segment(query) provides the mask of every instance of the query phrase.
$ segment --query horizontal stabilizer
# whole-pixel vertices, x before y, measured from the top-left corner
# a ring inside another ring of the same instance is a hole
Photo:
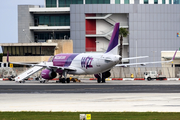
[[[167,61],[161,61],[149,62],[137,63],[123,64],[118,64],[115,66],[124,67],[136,65],[140,65],[144,66],[148,64],[152,64],[161,63],[167,63],[172,62],[175,58],[177,51],[178,50],[176,50],[171,60]]]

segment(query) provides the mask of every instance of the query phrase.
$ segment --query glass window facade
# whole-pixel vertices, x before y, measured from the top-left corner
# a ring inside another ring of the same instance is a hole
[[[110,0],[86,0],[86,3],[84,4],[110,4]]]
[[[148,0],[144,0],[144,4],[148,4]]]
[[[10,47],[6,46],[3,46],[3,56],[7,56],[7,51],[9,51],[9,56],[47,56],[54,55],[54,50],[55,46],[8,46]]]
[[[129,0],[124,0],[124,4],[129,4]]]
[[[50,47],[46,46],[48,47],[44,46],[42,47],[41,48],[41,55],[44,56],[50,55],[54,55],[54,47]]]
[[[35,42],[46,42],[46,40],[51,39],[59,39],[57,40],[62,39],[69,39],[70,37],[70,31],[64,31],[60,32],[35,32],[34,34],[35,38]]]
[[[165,0],[162,0],[162,4],[165,4]]]
[[[57,1],[55,0],[46,0],[46,7],[57,7]]]
[[[36,26],[41,25],[56,26],[70,26],[70,15],[68,14],[65,14],[61,15],[35,15],[34,18],[34,25]]]
[[[120,4],[120,0],[115,0],[115,4]]]
[[[180,0],[174,0],[174,4],[180,4]]]
[[[169,4],[172,4],[172,0],[169,0]]]
[[[154,0],[154,4],[158,4],[158,0]]]
[[[59,3],[59,7],[70,7],[70,4],[83,4],[83,0],[60,0],[58,1]]]

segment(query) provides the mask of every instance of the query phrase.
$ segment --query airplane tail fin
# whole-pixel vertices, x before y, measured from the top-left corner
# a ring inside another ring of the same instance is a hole
[[[9,51],[7,51],[7,62],[9,62]]]
[[[169,61],[173,61],[175,58],[177,51],[177,49],[174,54],[172,59]]]
[[[108,48],[106,52],[106,53],[115,54],[113,55],[118,55],[118,45],[119,31],[119,24],[121,23],[116,23],[112,34],[111,39],[109,43]]]

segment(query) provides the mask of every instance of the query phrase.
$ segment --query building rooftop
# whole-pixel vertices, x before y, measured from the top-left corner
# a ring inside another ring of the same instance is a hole
[[[57,43],[52,43],[48,42],[50,43],[0,43],[0,46],[3,46],[1,47],[6,46],[56,46],[59,44]]]

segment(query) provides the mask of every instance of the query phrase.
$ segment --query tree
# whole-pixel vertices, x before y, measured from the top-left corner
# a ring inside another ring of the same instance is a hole
[[[126,37],[128,34],[129,33],[127,29],[125,28],[120,28],[119,32],[120,38],[120,46],[119,55],[122,56],[122,49],[123,37]],[[122,63],[121,59],[122,60],[121,58],[120,63]]]

